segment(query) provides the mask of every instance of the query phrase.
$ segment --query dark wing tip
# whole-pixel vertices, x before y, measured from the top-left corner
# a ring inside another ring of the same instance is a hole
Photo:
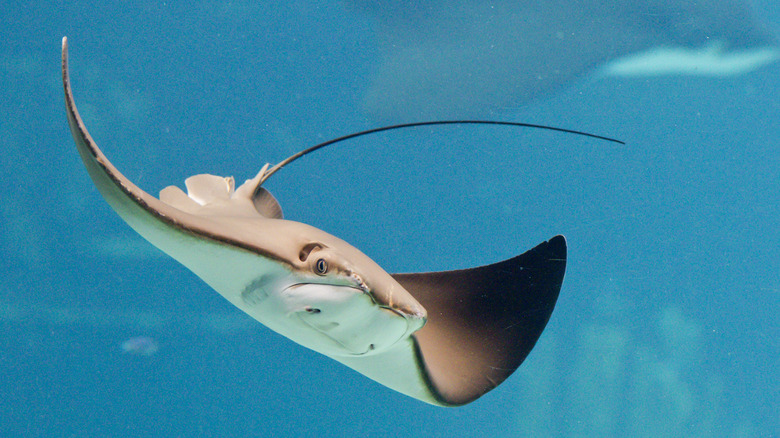
[[[494,388],[512,374],[528,355],[543,331],[552,313],[562,284],[566,261],[566,242],[564,236],[556,236],[521,255],[495,264],[466,270],[419,274],[399,274],[393,276],[428,310],[428,323],[414,335],[431,389],[444,405],[459,405],[469,403]]]

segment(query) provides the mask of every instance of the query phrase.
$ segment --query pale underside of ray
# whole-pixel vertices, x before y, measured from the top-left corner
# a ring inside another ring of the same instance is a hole
[[[770,47],[750,48],[726,51],[723,42],[713,42],[699,48],[671,47],[658,47],[639,53],[620,58],[610,62],[601,68],[600,73],[611,76],[640,77],[649,76],[672,75],[706,76],[723,77],[744,74],[780,60],[780,47]]]

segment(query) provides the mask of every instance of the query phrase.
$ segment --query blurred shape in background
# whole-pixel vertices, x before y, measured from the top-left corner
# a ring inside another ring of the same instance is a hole
[[[144,336],[139,336],[137,337],[133,337],[122,342],[121,346],[122,352],[138,356],[150,356],[156,353],[159,349],[158,343],[152,338]]]
[[[567,86],[593,72],[622,76],[652,76],[660,74],[729,75],[748,72],[780,58],[778,39],[759,24],[749,4],[742,0],[721,0],[698,2],[683,0],[548,0],[535,2],[467,0],[410,2],[395,0],[350,0],[347,5],[368,15],[375,22],[381,60],[364,98],[364,105],[370,116],[389,122],[454,118],[487,117],[494,111],[514,108]]]

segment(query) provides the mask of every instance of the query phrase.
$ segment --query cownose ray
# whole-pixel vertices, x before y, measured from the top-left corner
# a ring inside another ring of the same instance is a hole
[[[516,257],[489,266],[445,272],[390,274],[353,246],[313,226],[283,219],[281,206],[262,184],[268,176],[306,151],[297,154],[270,169],[267,163],[255,177],[236,188],[232,177],[197,175],[186,179],[187,194],[173,185],[162,190],[159,199],[149,195],[120,173],[109,161],[90,136],[76,108],[69,80],[67,38],[62,39],[62,71],[67,117],[80,156],[98,190],[119,216],[145,239],[184,265],[230,302],[265,326],[297,343],[325,355],[390,388],[433,405],[452,406],[467,404],[499,385],[521,364],[537,341],[550,318],[562,284],[566,262],[566,240],[559,235]]]

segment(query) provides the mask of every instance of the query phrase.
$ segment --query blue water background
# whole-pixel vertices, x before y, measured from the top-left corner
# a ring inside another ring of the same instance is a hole
[[[778,368],[780,329],[780,65],[775,64],[744,75],[726,78],[672,77],[620,79],[585,76],[544,97],[487,113],[486,117],[567,127],[621,138],[626,146],[559,134],[510,128],[464,127],[426,128],[376,135],[319,152],[284,169],[265,184],[279,200],[287,218],[310,224],[349,241],[391,272],[455,269],[486,264],[514,256],[555,235],[564,233],[570,245],[568,268],[560,299],[547,329],[526,362],[503,385],[472,404],[455,410],[433,407],[394,392],[333,361],[283,339],[239,312],[184,268],[136,236],[103,201],[84,171],[66,124],[60,80],[60,38],[70,37],[72,81],[78,106],[95,140],[123,173],[152,194],[199,172],[250,178],[265,164],[327,139],[387,122],[364,112],[361,95],[384,55],[376,43],[375,24],[365,14],[335,2],[210,2],[199,5],[145,1],[132,4],[106,1],[2,5],[0,76],[3,80],[0,232],[0,436],[777,436],[780,429]],[[138,336],[154,338],[160,350],[148,356],[122,352],[122,341]],[[768,0],[755,4],[767,25],[780,32],[780,9]]]

